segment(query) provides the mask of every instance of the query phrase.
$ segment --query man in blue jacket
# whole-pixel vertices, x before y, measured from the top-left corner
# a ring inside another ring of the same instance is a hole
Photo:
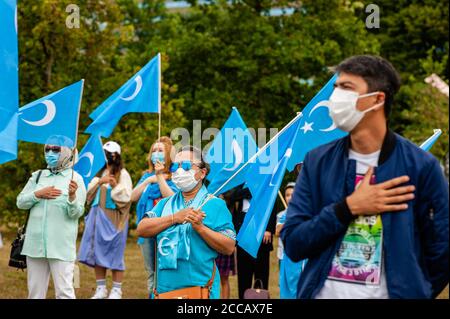
[[[287,212],[286,221],[281,233],[286,253],[294,261],[309,259],[298,284],[298,298],[348,298],[435,298],[448,284],[449,272],[448,186],[437,159],[411,142],[389,130],[387,123],[394,96],[400,85],[399,75],[389,62],[379,57],[365,55],[351,57],[339,64],[335,70],[339,75],[329,102],[330,114],[336,126],[350,133],[347,137],[332,142],[310,151],[306,156]]]

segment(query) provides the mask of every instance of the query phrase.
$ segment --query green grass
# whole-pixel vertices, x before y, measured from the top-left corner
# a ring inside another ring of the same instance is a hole
[[[140,250],[136,242],[136,238],[133,232],[131,232],[125,252],[125,258],[126,268],[123,285],[123,298],[130,299],[143,299],[147,298],[146,283],[146,275]],[[3,234],[4,247],[0,251],[0,299],[19,299],[27,297],[26,271],[23,272],[7,266],[10,250],[10,245],[13,234]],[[80,299],[90,298],[93,294],[95,289],[95,278],[93,269],[79,263],[80,271],[80,288],[76,289],[76,296]],[[277,239],[275,239],[274,250],[271,252],[270,265],[269,290],[272,298],[276,299],[279,298],[278,278],[278,262],[276,256]],[[238,298],[237,285],[237,276],[230,276],[230,283],[231,290],[230,298]],[[54,291],[51,278],[47,298],[54,298]],[[438,298],[449,299],[449,291],[448,286]],[[107,279],[109,289],[111,286],[111,274],[108,272]]]
[[[146,281],[146,274],[144,269],[143,260],[140,250],[136,243],[136,239],[133,230],[128,239],[127,246],[125,252],[125,261],[126,269],[123,284],[123,298],[132,299],[143,299],[147,298]],[[14,299],[27,298],[27,292],[26,271],[17,270],[8,266],[10,246],[13,234],[6,233],[2,233],[3,237],[4,246],[0,251],[0,299]],[[80,288],[75,290],[77,298],[82,299],[89,298],[94,294],[95,288],[95,278],[93,269],[82,264],[78,263],[80,270]],[[270,284],[269,288],[272,298],[279,298],[278,279],[278,262],[276,258],[276,251],[274,250],[271,255]],[[237,283],[237,276],[230,276],[230,298],[238,298]],[[47,298],[54,298],[54,291],[51,278]],[[111,274],[108,271],[107,278],[107,284],[109,290],[112,284]]]

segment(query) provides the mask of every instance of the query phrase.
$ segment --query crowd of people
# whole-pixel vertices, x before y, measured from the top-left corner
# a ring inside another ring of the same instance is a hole
[[[94,269],[97,287],[92,299],[121,299],[125,267],[124,258],[132,204],[136,202],[136,220],[138,240],[143,259],[142,271],[146,272],[149,298],[230,298],[229,275],[238,275],[238,298],[244,298],[246,290],[253,287],[269,289],[270,253],[273,249],[274,236],[279,236],[278,246],[280,298],[435,298],[448,283],[448,186],[437,160],[431,155],[389,129],[388,122],[394,96],[400,85],[398,73],[387,60],[373,56],[354,56],[340,63],[335,70],[339,75],[330,99],[330,115],[338,128],[350,132],[347,136],[312,150],[296,168],[298,175],[296,182],[288,182],[284,189],[284,199],[288,207],[279,213],[274,210],[268,223],[256,259],[236,244],[236,237],[248,211],[252,194],[242,184],[218,197],[210,197],[205,180],[210,168],[199,149],[188,145],[176,151],[169,137],[162,137],[151,145],[147,158],[147,168],[134,187],[129,173],[125,168],[120,145],[112,140],[103,145],[107,163],[85,189],[83,178],[72,170],[75,154],[59,140],[49,140],[43,149],[47,167],[32,174],[28,182],[17,198],[18,209],[31,210],[22,254],[27,256],[28,298],[45,298],[51,273],[54,282],[56,298],[75,298],[73,283],[74,263],[78,261]],[[89,208],[78,253],[76,247],[79,218],[83,216],[86,203]],[[107,270],[111,270],[113,283],[109,293],[106,285]]]

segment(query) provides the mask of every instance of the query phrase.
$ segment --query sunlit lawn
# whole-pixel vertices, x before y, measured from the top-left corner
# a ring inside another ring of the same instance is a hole
[[[139,248],[136,242],[136,238],[131,231],[125,252],[125,260],[126,268],[123,286],[123,298],[140,299],[147,298],[146,283],[146,276],[143,264],[143,259]],[[10,244],[14,234],[9,234],[3,233],[3,238],[4,246],[0,251],[0,299],[11,298],[26,298],[27,294],[26,273],[7,266],[8,262],[10,250]],[[80,288],[76,289],[76,294],[77,298],[89,298],[93,295],[95,288],[95,278],[93,269],[82,264],[78,264],[80,269]],[[270,293],[273,298],[279,298],[278,281],[278,267],[275,250],[271,253]],[[231,298],[238,298],[237,283],[237,276],[230,276]],[[51,279],[47,298],[54,298],[54,291]],[[108,290],[112,284],[111,276],[109,272],[107,280]]]
[[[146,283],[146,275],[144,270],[143,261],[139,248],[136,243],[136,238],[131,231],[125,252],[126,271],[123,286],[123,298],[139,299],[143,299],[147,298]],[[12,268],[7,265],[10,251],[10,245],[13,234],[9,233],[7,234],[3,233],[3,238],[4,246],[0,251],[0,299],[23,298],[27,298],[26,272],[19,271]],[[77,298],[89,298],[93,295],[95,288],[95,278],[93,270],[85,265],[79,264],[80,270],[80,288],[76,289],[76,294]],[[275,239],[275,248],[271,255],[271,263],[269,289],[272,298],[279,298],[278,279],[278,262],[276,256],[276,245],[277,239]],[[230,277],[231,294],[231,298],[237,298],[238,294],[237,289],[237,276]],[[54,298],[54,290],[50,279],[50,284],[47,298]],[[438,298],[449,298],[448,286]],[[108,287],[111,287],[111,277],[108,273]]]

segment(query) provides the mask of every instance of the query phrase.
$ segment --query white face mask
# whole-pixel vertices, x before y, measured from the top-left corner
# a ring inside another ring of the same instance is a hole
[[[183,192],[187,192],[190,191],[196,187],[199,182],[195,178],[196,171],[193,169],[186,171],[182,168],[178,168],[173,174],[172,172],[172,180],[177,187],[178,188]]]
[[[358,99],[361,98],[375,95],[380,92],[374,92],[362,95],[359,95],[357,92],[335,88],[332,94],[329,99],[330,103],[330,115],[334,122],[336,126],[344,131],[348,132],[352,131],[361,120],[364,116],[364,114],[377,108],[383,104],[383,102],[375,105],[364,111],[359,111],[356,106]]]

